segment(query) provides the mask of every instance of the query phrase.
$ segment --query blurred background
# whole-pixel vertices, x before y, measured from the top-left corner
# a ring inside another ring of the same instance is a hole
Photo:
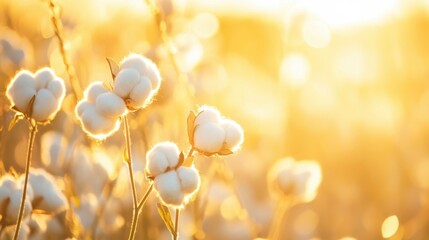
[[[143,167],[145,151],[160,141],[176,141],[185,152],[188,147],[186,132],[186,118],[189,112],[204,104],[216,106],[224,115],[241,123],[245,133],[245,142],[240,153],[221,159],[198,158],[197,164],[204,180],[197,201],[207,196],[202,219],[196,218],[194,202],[182,214],[182,239],[249,239],[266,237],[276,204],[268,189],[267,172],[276,161],[289,155],[298,160],[314,159],[321,165],[323,179],[317,197],[310,203],[297,205],[290,208],[283,221],[281,239],[429,239],[429,1],[425,0],[301,0],[225,0],[209,1],[187,0],[159,0],[152,3],[165,21],[168,38],[165,44],[152,10],[144,0],[93,0],[89,1],[65,0],[58,3],[66,49],[82,90],[92,81],[110,79],[106,56],[119,61],[131,52],[143,53],[157,63],[164,79],[161,89],[153,104],[131,116],[133,146],[137,160]],[[24,121],[8,132],[7,127],[13,116],[5,95],[6,86],[18,70],[23,68],[34,71],[44,66],[50,66],[67,81],[67,76],[51,21],[48,2],[39,0],[0,1],[0,25],[1,159],[6,169],[13,168],[22,173],[28,129]],[[62,131],[69,141],[112,152],[104,163],[109,170],[122,163],[123,136],[121,131],[102,143],[97,143],[85,136],[73,115],[74,103],[68,82],[69,94],[61,112],[51,125],[39,128],[32,166],[44,168],[40,139],[46,131]],[[167,239],[169,235],[156,212],[156,198],[151,196],[138,230],[138,236],[148,239]],[[112,236],[120,237],[127,233],[130,210],[124,211],[124,222]],[[224,169],[211,174],[212,161],[222,161]],[[139,182],[145,187],[142,171]]]

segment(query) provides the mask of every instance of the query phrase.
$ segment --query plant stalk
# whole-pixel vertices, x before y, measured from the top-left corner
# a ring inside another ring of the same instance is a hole
[[[30,130],[28,144],[26,160],[25,171],[25,177],[23,190],[21,199],[20,208],[18,214],[17,222],[14,235],[13,240],[17,240],[21,226],[22,221],[24,213],[25,204],[27,192],[28,183],[30,166],[31,164],[31,159],[34,143],[35,138],[37,131],[37,125],[38,124],[34,123],[30,120]]]

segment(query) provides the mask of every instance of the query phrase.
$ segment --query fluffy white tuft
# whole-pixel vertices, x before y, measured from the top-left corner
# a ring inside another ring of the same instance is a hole
[[[33,200],[37,200],[40,201],[38,205],[33,207],[49,212],[55,212],[67,208],[67,201],[64,195],[57,187],[55,183],[55,179],[45,171],[40,169],[32,169],[30,173],[29,180],[29,184],[33,190]]]
[[[193,167],[184,167],[182,166],[177,169],[177,173],[180,181],[182,192],[186,194],[191,195],[195,193],[199,188],[200,184],[200,177],[198,171]]]
[[[156,176],[166,171],[169,166],[169,164],[165,155],[165,154],[160,151],[152,151],[155,149],[153,149],[147,153],[147,164],[146,169],[148,173],[152,176]]]
[[[218,110],[213,107],[209,106],[201,106],[198,111],[199,113],[194,123],[195,126],[210,122],[218,123],[221,119],[221,116]]]
[[[32,118],[39,122],[43,122],[52,120],[58,111],[65,96],[65,86],[63,80],[55,76],[55,73],[49,68],[44,68],[37,71],[34,75],[28,71],[24,70],[20,71],[13,79],[9,85],[6,92],[7,96],[11,102],[20,112],[25,113],[29,108],[30,101],[35,95],[35,100],[33,104],[33,111],[30,113]]]
[[[179,154],[180,152],[177,145],[171,142],[163,142],[156,145],[147,153],[146,158],[147,159],[146,164],[146,169],[152,176],[156,176],[168,170],[166,168],[175,168],[178,163]]]
[[[47,88],[48,83],[53,80],[54,80],[55,76],[55,74],[53,70],[49,68],[45,67],[46,68],[39,69],[34,75],[34,76],[36,83],[36,89],[38,90],[43,88]]]
[[[88,86],[84,93],[84,98],[88,101],[94,103],[96,102],[96,99],[100,94],[108,92],[108,90],[104,87],[103,82],[99,81],[95,81]]]
[[[41,122],[46,120],[47,119],[51,119],[54,114],[58,111],[60,106],[57,106],[57,102],[53,93],[46,89],[42,89],[37,92],[33,106],[32,117],[33,118],[37,121]]]
[[[225,138],[224,145],[225,143],[225,148],[230,150],[233,151],[237,150],[243,142],[244,140],[244,134],[242,129],[240,125],[234,121],[227,119],[226,119],[222,121],[221,126],[224,128],[225,132]]]
[[[157,91],[159,88],[161,80],[161,76],[157,67],[155,63],[154,63],[149,59],[138,54],[133,53],[126,57],[121,63],[121,64],[120,68],[123,69],[128,68],[132,68],[137,70],[141,76],[147,77],[150,81],[152,86],[152,90]]]
[[[96,103],[96,108],[98,112],[102,115],[107,117],[116,118],[125,114],[127,110],[126,111],[126,106],[124,101],[119,97],[115,94],[110,92],[106,92],[101,94],[97,96]]]
[[[169,172],[161,174],[156,177],[154,181],[154,187],[158,194],[162,202],[167,205],[175,206],[179,206],[183,205],[184,195],[181,190],[180,180],[176,171],[169,171]]]
[[[127,98],[134,87],[140,82],[140,78],[139,73],[136,69],[130,68],[120,70],[115,79],[113,91],[117,95],[122,98]]]
[[[225,140],[225,130],[218,124],[214,122],[209,122],[197,126],[194,133],[194,144],[197,149],[204,152],[213,153],[220,151],[222,147]]]
[[[11,191],[10,200],[9,204],[6,210],[6,218],[7,222],[11,223],[15,223],[17,219],[18,211],[19,211],[22,194],[22,189],[15,189]],[[31,202],[29,198],[26,198],[24,205],[24,211],[23,216],[25,217],[29,215],[32,211],[32,207]]]

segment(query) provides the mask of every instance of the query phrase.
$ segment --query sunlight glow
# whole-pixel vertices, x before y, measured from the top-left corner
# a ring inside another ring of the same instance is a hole
[[[385,219],[383,222],[381,230],[383,238],[389,238],[393,236],[397,231],[399,227],[399,221],[396,215],[392,215]]]
[[[316,0],[310,0],[305,3],[306,4],[305,8],[318,17],[325,21],[332,27],[340,27],[353,26],[377,22],[381,21],[390,14],[393,13],[398,5],[398,0],[380,0],[376,1],[366,0],[357,1],[349,0],[326,0],[322,1]]]
[[[310,64],[305,56],[297,53],[286,55],[281,64],[279,72],[281,81],[284,83],[289,84],[293,86],[300,86],[304,85],[307,81],[309,76],[310,70]]]

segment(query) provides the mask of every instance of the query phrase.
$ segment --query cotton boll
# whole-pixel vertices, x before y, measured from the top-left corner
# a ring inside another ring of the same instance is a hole
[[[226,149],[232,150],[233,151],[241,145],[244,139],[244,134],[242,129],[241,126],[234,121],[227,119],[222,121],[221,126],[224,128],[225,132],[225,142],[224,142]]]
[[[127,98],[134,87],[139,83],[140,79],[139,73],[136,69],[130,68],[126,68],[121,70],[120,70],[115,79],[114,85],[113,92],[122,98]]]
[[[194,133],[194,144],[197,149],[206,152],[211,153],[215,153],[221,150],[223,144],[225,139],[225,132],[223,128],[218,124],[211,122],[207,122],[209,123],[202,124],[197,127]]]
[[[145,76],[146,77],[151,81],[152,89],[156,91],[159,89],[161,78],[159,71],[156,65],[150,60],[138,54],[131,54],[125,58],[121,63],[120,69],[124,69],[129,68],[137,70],[141,76]]]
[[[177,173],[180,181],[182,193],[183,192],[186,194],[192,194],[198,190],[200,183],[200,178],[199,174],[195,168],[191,167],[184,167],[182,166],[177,169]]]
[[[54,80],[55,76],[55,74],[52,69],[46,67],[41,69],[40,69],[36,72],[34,77],[35,79],[36,85],[36,89],[38,90],[43,88],[47,88],[48,83],[53,80]]]
[[[57,78],[56,78],[49,82],[47,88],[57,99],[62,98],[65,93],[65,87],[64,83],[61,79]]]
[[[181,188],[180,181],[176,172],[177,171],[169,171],[169,172],[161,174],[156,177],[154,181],[154,186],[159,195],[159,196],[163,203],[168,204],[166,205],[178,206],[182,205],[184,199],[184,195],[181,190]]]
[[[127,110],[126,107],[125,102],[119,97],[113,93],[109,92],[99,94],[96,100],[96,105],[95,105],[98,112],[102,114],[104,116],[113,118],[117,118],[125,114]]]
[[[163,152],[158,151],[154,151],[155,147],[148,152],[147,157],[147,164],[146,169],[149,173],[150,175],[155,176],[156,176],[166,171],[166,170],[169,166],[169,164],[166,157]]]
[[[42,90],[39,90],[36,96],[33,106],[33,111],[31,116],[37,121],[42,122],[48,120],[52,117],[58,109],[57,108],[57,101],[55,97],[49,90],[45,89],[40,89]]]
[[[95,103],[96,101],[96,99],[100,94],[108,92],[103,85],[103,82],[99,81],[97,81],[92,83],[87,87],[87,88],[84,93],[84,98],[88,100],[90,102]]]
[[[12,104],[13,105],[21,112],[25,113],[29,105],[30,101],[36,94],[36,90],[32,88],[19,88],[15,87],[17,88],[12,88],[8,89],[7,94],[8,98],[11,100]]]
[[[143,77],[138,84],[134,87],[130,93],[129,97],[133,100],[131,107],[136,108],[140,108],[144,106],[149,98],[149,97],[151,93],[151,89],[152,87],[150,82],[147,78]]]
[[[319,187],[321,180],[321,173],[319,164],[316,162],[308,161],[297,162],[295,167],[294,176],[296,188],[296,194],[301,197],[303,201],[311,201],[316,196],[318,187]]]
[[[197,126],[205,123],[212,122],[216,123],[220,122],[221,117],[219,111],[212,107],[208,106],[203,106],[199,108],[199,115],[198,113],[196,120],[195,118],[194,126]]]
[[[52,172],[58,174],[62,174],[64,170],[65,159],[68,158],[69,151],[68,142],[66,138],[60,133],[53,131],[51,131],[44,134],[41,138],[41,146],[45,146],[41,148],[41,159],[44,165]]]

